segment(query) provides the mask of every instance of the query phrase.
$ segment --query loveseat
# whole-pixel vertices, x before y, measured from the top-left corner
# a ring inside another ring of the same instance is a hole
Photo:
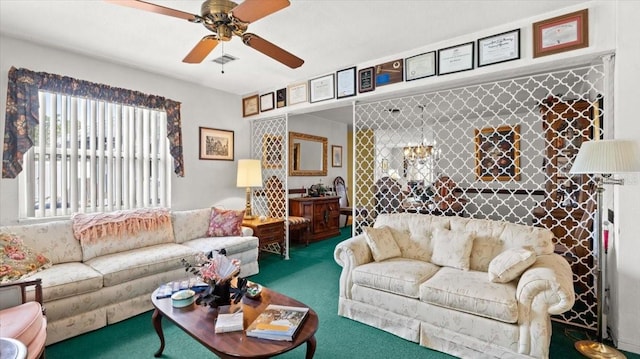
[[[242,235],[232,236],[207,237],[212,207],[194,210],[168,211],[171,219],[153,228],[141,228],[135,235],[121,234],[112,234],[94,241],[80,241],[74,237],[74,227],[71,219],[45,223],[0,227],[0,233],[11,233],[22,239],[26,247],[47,257],[52,265],[23,279],[42,278],[44,305],[48,319],[47,336],[47,345],[126,319],[152,309],[151,294],[161,283],[187,278],[185,268],[179,260],[183,258],[192,262],[197,254],[224,248],[228,257],[240,259],[242,277],[258,273],[258,241],[250,228],[242,227]]]
[[[378,215],[372,227],[365,227],[363,233],[337,244],[334,254],[335,260],[342,268],[339,285],[339,315],[376,327],[423,346],[464,358],[548,358],[551,332],[550,315],[563,313],[574,305],[574,294],[571,268],[564,258],[553,253],[553,234],[546,229],[492,220],[403,213]]]

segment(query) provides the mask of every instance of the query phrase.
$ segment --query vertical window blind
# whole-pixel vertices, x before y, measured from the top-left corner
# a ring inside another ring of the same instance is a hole
[[[166,130],[166,112],[129,106],[97,100],[39,91],[39,124],[32,135],[35,144],[25,155],[25,169],[21,174],[20,196],[21,200],[21,218],[42,218],[68,215],[77,212],[86,213],[148,207],[170,207],[170,191],[171,159]]]

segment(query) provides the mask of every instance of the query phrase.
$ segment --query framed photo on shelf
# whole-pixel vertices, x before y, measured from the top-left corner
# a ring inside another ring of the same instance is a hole
[[[257,94],[244,98],[243,99],[243,117],[246,117],[258,114],[259,112],[259,99]]]
[[[425,53],[410,57],[405,59],[405,77],[406,81],[410,81],[436,75],[436,70],[435,51]]]
[[[308,101],[308,97],[307,82],[303,82],[294,84],[288,86],[288,93],[289,105],[295,105],[293,104],[303,103]]]
[[[199,159],[204,160],[225,160],[234,161],[234,131],[217,129],[211,128],[199,127]]]
[[[332,156],[332,167],[342,167],[342,146],[337,145],[333,145],[331,146]]]
[[[475,155],[476,175],[477,179],[484,181],[503,181],[520,180],[520,164],[519,160],[520,154],[520,130],[519,125],[513,126],[506,125],[495,128],[475,129]]]
[[[403,59],[399,59],[380,64],[375,66],[375,82],[376,86],[382,86],[400,82],[404,81]]]
[[[514,30],[483,38],[477,40],[478,54],[478,67],[490,65],[515,60],[520,59],[520,29],[516,29]]]
[[[264,112],[275,109],[274,108],[274,94],[275,93],[271,92],[266,94],[260,95],[260,112]]]
[[[588,31],[588,8],[575,12],[533,23],[533,58],[564,52],[589,46]]]
[[[283,168],[283,156],[282,156],[284,147],[283,140],[282,136],[272,135],[263,135],[262,152],[262,168]]]
[[[276,107],[279,108],[285,107],[287,104],[287,88],[283,88],[276,91]]]
[[[356,94],[356,67],[349,68],[337,71],[336,75],[336,79],[337,97],[338,99],[357,95]]]
[[[335,78],[334,74],[330,74],[324,76],[313,79],[309,81],[310,97],[310,102],[312,103],[332,99],[336,96],[334,92],[335,88],[334,82]]]
[[[358,92],[361,93],[367,92],[375,90],[374,67],[367,67],[369,68],[362,69],[358,71]]]
[[[471,42],[454,46],[438,50],[438,59],[437,63],[438,69],[438,75],[441,75],[453,73],[470,70],[474,69],[474,42]]]

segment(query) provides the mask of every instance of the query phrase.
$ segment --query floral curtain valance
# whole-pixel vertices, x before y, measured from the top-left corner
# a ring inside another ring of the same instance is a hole
[[[103,100],[126,105],[144,107],[157,110],[164,110],[167,115],[167,137],[170,142],[170,153],[174,160],[174,171],[179,177],[184,177],[184,167],[181,130],[180,103],[160,96],[150,95],[136,91],[118,88],[63,76],[13,67],[9,70],[5,124],[2,178],[14,178],[22,171],[23,157],[24,153],[34,145],[30,135],[38,124],[39,103],[38,98],[38,90],[45,90],[75,96]]]

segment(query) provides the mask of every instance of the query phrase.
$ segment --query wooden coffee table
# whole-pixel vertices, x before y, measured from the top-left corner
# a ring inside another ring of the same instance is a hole
[[[244,331],[240,331],[224,333],[214,333],[214,326],[218,311],[212,308],[193,304],[183,308],[173,308],[171,298],[157,299],[155,290],[152,296],[152,302],[155,308],[152,318],[152,322],[160,340],[160,347],[154,355],[160,357],[164,349],[165,341],[161,323],[163,317],[167,318],[200,343],[221,358],[267,358],[284,353],[306,343],[306,359],[312,359],[315,352],[316,344],[315,333],[318,327],[318,317],[315,311],[310,308],[307,316],[293,341],[277,341],[247,337]],[[303,303],[267,288],[263,288],[261,295],[258,299],[243,298],[241,303],[243,312],[243,325],[245,329],[269,304],[308,307]]]

